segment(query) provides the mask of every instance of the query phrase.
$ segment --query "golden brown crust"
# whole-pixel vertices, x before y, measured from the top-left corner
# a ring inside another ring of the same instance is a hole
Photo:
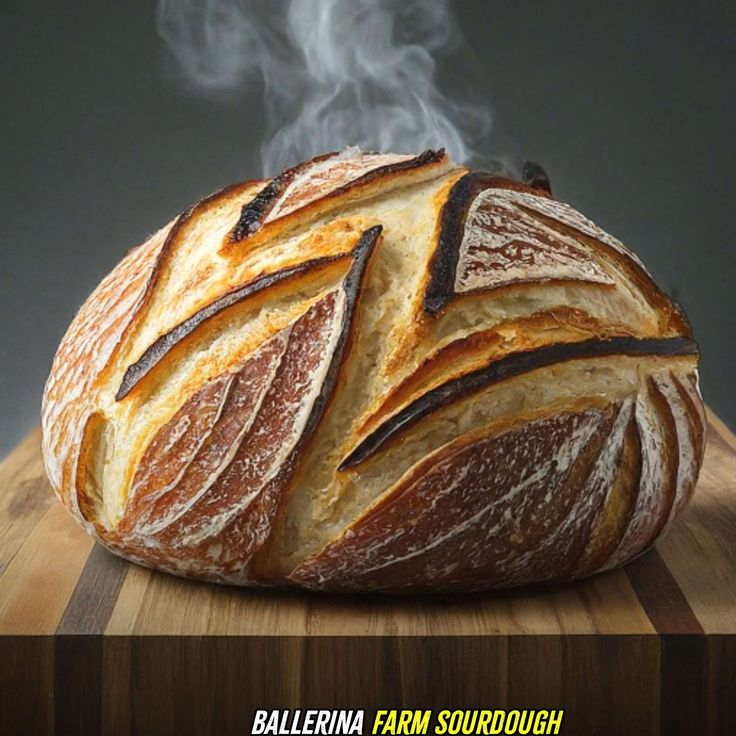
[[[586,539],[600,499],[580,492],[611,429],[617,407],[562,410],[548,417],[531,418],[524,424],[445,451],[416,468],[336,541],[292,573],[296,581],[324,589],[358,589],[408,591],[481,589],[492,579],[496,587],[560,576],[572,566]]]
[[[616,454],[612,460],[613,468],[613,478],[609,480],[599,511],[587,542],[574,571],[577,576],[584,576],[601,569],[616,551],[622,547],[622,541],[632,528],[632,520],[635,516],[635,508],[641,497],[641,487],[643,455],[642,448],[642,435],[636,430],[635,409],[632,402],[627,408],[627,414],[621,418],[626,420],[626,425],[615,450]],[[640,544],[641,540],[637,540],[631,544]]]
[[[98,398],[98,390],[115,357],[145,312],[160,279],[189,224],[203,212],[227,196],[246,196],[254,182],[246,181],[223,188],[192,206],[138,247],[131,250],[123,260],[99,285],[81,308],[64,337],[56,354],[44,392],[42,411],[45,465],[52,486],[63,501],[71,499],[72,508],[77,510],[77,461],[90,410]]]
[[[85,303],[64,337],[57,353],[45,388],[42,412],[45,466],[51,483],[62,500],[76,508],[76,492],[74,487],[77,455],[89,414],[95,402],[97,382],[120,345],[129,326],[144,304],[160,264],[161,253],[165,246],[172,227],[171,223],[128,254],[118,267],[105,278]]]
[[[562,233],[570,233],[595,248],[605,252],[623,268],[651,305],[660,313],[663,330],[692,338],[692,329],[683,310],[669,297],[658,286],[639,259],[614,238],[604,233],[591,223],[580,216],[563,220],[553,218],[542,209],[538,208],[533,211],[536,217]],[[567,212],[572,209],[566,206],[563,211]],[[595,233],[599,237],[593,237],[590,233]]]
[[[240,584],[290,584],[334,590],[471,590],[585,575],[632,560],[665,532],[692,495],[704,451],[705,415],[697,384],[697,349],[682,311],[658,288],[635,255],[568,205],[553,200],[542,167],[526,165],[522,183],[452,167],[442,150],[413,155],[365,154],[352,150],[307,161],[268,182],[244,182],[205,198],[125,257],[82,307],[59,348],[43,398],[44,461],[54,489],[78,521],[117,554],[177,574]]]
[[[664,527],[673,505],[676,493],[677,455],[671,451],[675,440],[671,414],[668,407],[650,380],[647,384],[646,392],[648,401],[637,401],[634,413],[638,486],[632,485],[626,497],[625,512],[616,513],[609,511],[609,518],[618,517],[618,526],[606,544],[591,545],[586,567],[592,571],[604,565],[620,564],[649,548]],[[611,504],[616,504],[616,497],[612,496]]]

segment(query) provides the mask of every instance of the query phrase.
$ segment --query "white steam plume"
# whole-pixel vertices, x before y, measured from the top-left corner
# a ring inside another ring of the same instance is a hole
[[[491,119],[488,107],[456,101],[441,92],[435,77],[436,65],[433,55],[458,41],[458,32],[446,0],[183,0],[157,0],[156,12],[157,30],[185,79],[196,88],[208,92],[233,92],[250,95],[258,105],[257,84],[262,84],[267,139],[260,148],[264,173],[269,176],[304,159],[353,144],[369,150],[407,152],[444,146],[455,161],[465,162],[476,156],[477,148],[487,141]]]

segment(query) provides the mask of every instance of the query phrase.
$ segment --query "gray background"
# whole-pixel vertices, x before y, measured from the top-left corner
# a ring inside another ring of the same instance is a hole
[[[736,426],[736,394],[730,385],[736,359],[732,330],[736,312],[736,265],[733,222],[736,169],[736,14],[730,2],[501,2],[461,0],[454,7],[466,37],[465,60],[442,59],[441,79],[452,85],[460,67],[478,74],[472,88],[494,104],[493,154],[518,163],[525,158],[540,160],[550,172],[556,197],[570,202],[639,252],[661,285],[685,305],[703,352],[702,375],[706,399],[732,426]],[[0,292],[0,456],[37,422],[41,390],[57,343],[79,304],[124,252],[194,200],[220,186],[258,173],[261,120],[257,90],[247,99],[213,102],[187,94],[162,72],[163,51],[154,29],[152,4],[144,2],[50,2],[3,0],[0,12],[0,134],[2,285]]]

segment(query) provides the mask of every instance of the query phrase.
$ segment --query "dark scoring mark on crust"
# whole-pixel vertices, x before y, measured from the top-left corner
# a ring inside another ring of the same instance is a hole
[[[443,309],[454,295],[454,284],[460,247],[464,236],[466,218],[471,205],[480,192],[491,188],[508,189],[538,195],[540,191],[525,184],[486,172],[471,172],[460,178],[452,187],[441,211],[438,242],[430,266],[430,274],[424,297],[424,311],[430,314],[435,314]]]
[[[262,225],[264,220],[279,198],[296,176],[309,167],[339,154],[331,152],[302,163],[283,172],[272,180],[248,203],[243,206],[240,217],[229,237],[230,242],[236,243],[258,231]]]
[[[522,181],[529,186],[537,190],[544,196],[551,196],[551,186],[548,174],[540,164],[530,161],[523,163],[522,174]]]
[[[260,228],[261,221],[272,207],[276,198],[283,188],[284,182],[282,178],[278,177],[261,190],[251,202],[243,206],[240,217],[230,236],[232,241],[238,241]]]
[[[191,221],[194,216],[227,195],[234,194],[244,191],[255,182],[251,179],[243,182],[230,185],[218,190],[192,205],[178,216],[169,230],[150,269],[149,276],[143,289],[141,299],[135,307],[132,315],[106,365],[109,365],[118,348],[132,332],[134,328],[145,313],[152,300],[154,292],[168,259],[175,250],[181,233]],[[145,243],[136,247],[142,248]]]
[[[561,343],[532,350],[515,353],[490,363],[484,367],[444,383],[419,397],[388,419],[362,441],[342,462],[338,469],[343,470],[357,465],[379,450],[387,441],[432,412],[464,396],[488,386],[533,370],[569,360],[616,355],[643,356],[656,356],[699,355],[696,342],[686,338],[642,339],[630,337],[614,337],[607,339],[594,339],[573,343]]]
[[[270,212],[296,176],[316,164],[338,155],[334,152],[316,158],[285,171],[274,179],[249,203],[243,207],[240,218],[229,236],[229,243],[238,243],[261,229],[269,212]],[[410,159],[378,167],[369,171],[328,193],[327,197],[341,194],[359,185],[368,183],[382,176],[439,162],[446,156],[444,149],[434,150],[430,149]]]
[[[348,254],[339,254],[310,260],[289,268],[261,276],[244,286],[230,292],[210,303],[160,337],[150,345],[138,360],[127,368],[114,400],[119,401],[126,397],[142,378],[150,372],[168,353],[174,346],[190,334],[203,323],[219,314],[229,307],[269,288],[310,271],[346,258]]]
[[[368,262],[383,229],[381,225],[376,225],[363,232],[357,244],[352,253],[353,262],[342,283],[342,287],[347,299],[339,338],[319,395],[306,422],[301,438],[294,451],[296,453],[304,437],[308,437],[324,413],[328,402],[333,393],[339,370],[348,348],[351,335],[350,327],[353,320],[353,315],[360,291],[360,287]]]

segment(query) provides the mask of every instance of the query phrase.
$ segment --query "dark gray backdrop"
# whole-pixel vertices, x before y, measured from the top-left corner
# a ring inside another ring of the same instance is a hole
[[[736,320],[734,223],[736,102],[736,13],[731,2],[506,2],[457,0],[454,5],[466,37],[467,67],[481,73],[473,86],[495,107],[492,154],[518,161],[531,157],[547,165],[557,197],[567,200],[639,252],[659,282],[686,307],[703,352],[702,373],[705,397],[732,426],[736,425],[736,397],[730,383],[736,360],[732,329]],[[54,349],[78,305],[124,252],[194,200],[220,186],[258,173],[261,114],[255,100],[214,103],[188,95],[162,74],[162,49],[154,31],[152,3],[132,2],[3,0],[0,12],[0,134],[2,281],[0,292],[0,456],[38,421],[40,394]],[[443,59],[440,77],[451,85],[458,66]]]

